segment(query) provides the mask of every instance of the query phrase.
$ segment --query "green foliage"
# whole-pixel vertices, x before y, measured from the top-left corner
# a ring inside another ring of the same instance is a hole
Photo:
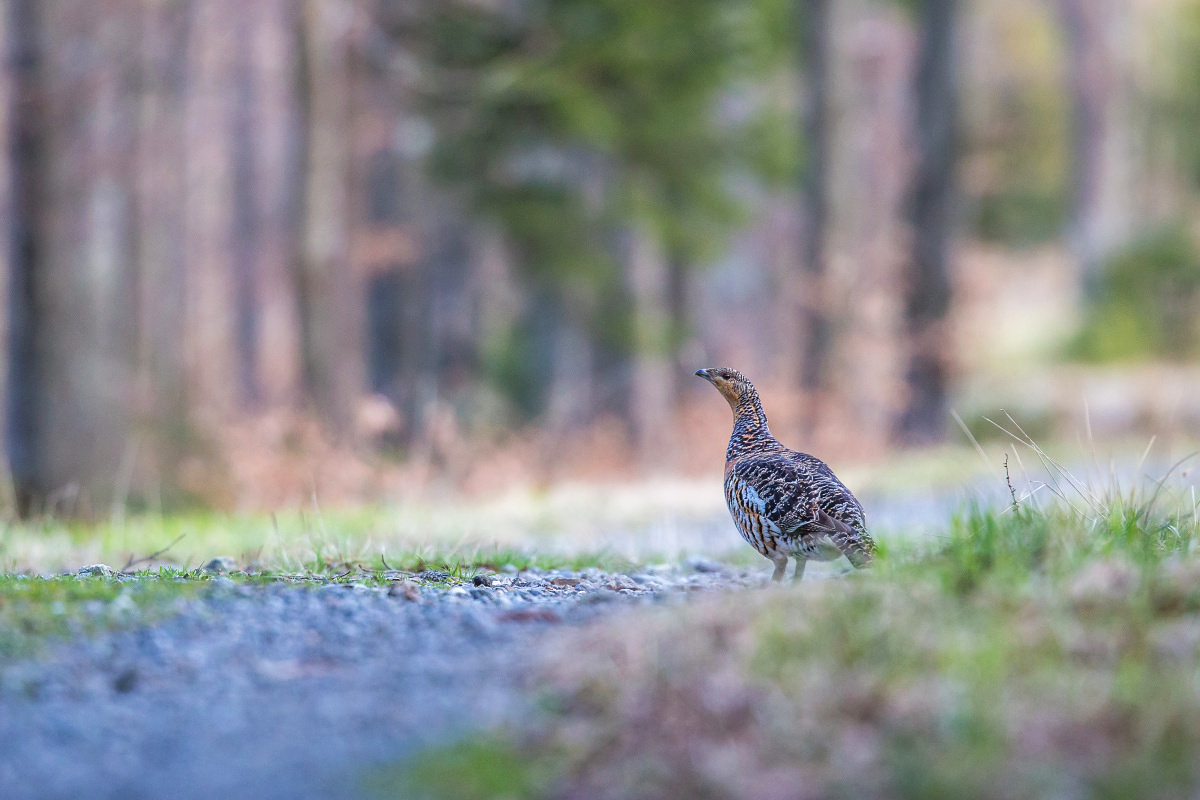
[[[175,539],[179,540],[158,557],[181,565],[136,573],[138,578],[204,581],[211,576],[198,567],[219,554],[236,554],[234,560],[242,569],[228,576],[238,581],[324,582],[331,580],[385,584],[397,579],[391,571],[442,571],[459,581],[483,571],[498,571],[507,564],[520,570],[597,568],[616,572],[630,567],[628,560],[598,545],[570,549],[502,544],[494,538],[502,512],[492,507],[398,509],[369,508],[318,513],[292,512],[267,516],[204,514],[169,516],[131,516],[116,524],[67,523],[50,518],[0,528],[0,595],[5,581],[26,581],[8,574],[19,568],[106,563],[117,566],[138,554],[156,553]],[[559,514],[531,499],[515,523],[530,538],[548,530],[561,535],[566,524]],[[116,592],[138,583],[100,582],[85,584],[98,592]],[[69,577],[61,579],[68,590],[76,585]]]
[[[1019,580],[1040,569],[1047,558],[1051,537],[1051,521],[1047,516],[1024,511],[1008,514],[1001,514],[974,507],[965,516],[956,516],[952,521],[948,538],[941,553],[941,574],[948,588],[959,593],[968,592],[978,586],[985,576],[1003,575]]]
[[[538,375],[539,359],[535,358],[536,340],[529,329],[528,320],[521,324],[515,324],[484,342],[481,357],[481,365],[484,376],[511,402],[519,415],[529,418],[535,416],[542,403],[542,384]]]
[[[887,5],[895,7],[899,9],[911,18],[915,18],[920,14],[923,9],[923,0],[876,0],[882,5]]]
[[[501,737],[484,736],[425,753],[411,763],[370,774],[363,782],[370,795],[382,798],[420,797],[437,800],[518,800],[545,796],[548,780],[542,764],[530,760],[508,741]]]
[[[68,576],[53,578],[0,575],[0,665],[6,660],[34,655],[46,641],[153,622],[171,611],[176,600],[194,595],[200,582],[189,580],[187,574],[168,568],[132,580],[99,577],[83,578]]]
[[[1060,507],[1041,512],[1024,507],[1004,513],[976,508],[952,520],[949,535],[934,560],[925,562],[922,567],[936,566],[948,590],[962,594],[970,592],[986,582],[1020,583],[1038,574],[1055,576],[1071,572],[1090,559],[1115,556],[1143,566],[1153,566],[1170,557],[1190,552],[1198,533],[1194,518],[1184,514],[1169,514],[1158,507],[1160,497],[1156,493],[1142,499],[1135,495],[1106,498],[1099,503],[1100,516]]]
[[[1059,69],[1063,57],[1061,23],[1050,4],[993,4],[980,18],[988,24],[988,40],[1002,74],[974,82],[980,90],[964,96],[963,128],[964,172],[968,173],[967,219],[980,239],[1012,246],[1028,246],[1044,243],[1061,235],[1070,212],[1069,137],[1070,104],[1065,98]],[[876,0],[881,4],[897,8],[916,25],[926,10],[925,0]],[[960,3],[965,16],[969,3]]]
[[[1152,357],[1181,359],[1200,355],[1200,254],[1185,225],[1177,224],[1162,228],[1136,241],[1105,264],[1100,284],[1086,316],[1084,326],[1069,350],[1072,356],[1091,361],[1113,361]]]
[[[730,124],[718,118],[716,102],[735,82],[761,73],[781,57],[780,18],[788,5],[777,1],[670,0],[652,5],[626,0],[541,0],[512,9],[465,2],[435,3],[428,8],[428,20],[414,40],[430,72],[427,108],[440,132],[433,160],[435,174],[463,191],[476,208],[499,221],[518,250],[522,266],[535,281],[602,280],[610,270],[612,253],[604,239],[623,224],[649,225],[672,251],[700,257],[737,218],[736,205],[725,185],[731,169],[747,162],[748,141],[772,135],[758,118]]]
[[[985,78],[984,91],[964,97],[968,172],[972,173],[973,226],[980,238],[1012,246],[1036,245],[1060,236],[1067,223],[1070,206],[1070,103],[1065,95],[1059,70],[1065,55],[1061,20],[1049,4],[994,5],[988,12],[990,47],[996,49],[991,62],[998,74]]]
[[[550,312],[569,317],[603,350],[625,358],[634,346],[622,266],[631,232],[652,238],[668,257],[690,268],[711,258],[745,215],[737,181],[749,173],[765,181],[788,180],[800,151],[797,122],[765,100],[764,88],[778,76],[795,46],[796,10],[790,0],[538,0],[516,4],[426,0],[409,13],[382,17],[419,64],[418,107],[433,124],[437,137],[427,165],[435,178],[459,194],[467,206],[502,230],[521,276]],[[550,367],[534,340],[547,337],[536,319],[525,319],[489,351],[484,368],[518,415],[530,417],[543,410]]]
[[[1007,178],[1001,188],[978,197],[975,213],[975,230],[982,239],[1000,243],[1026,246],[1049,241],[1061,233],[1066,222],[1068,206],[1063,188],[1065,181],[1057,187],[1051,187],[1047,190],[1026,188],[1012,185],[1015,181]],[[1020,142],[1012,142],[1013,146],[1019,146]]]
[[[526,549],[491,546],[460,546],[452,548],[426,547],[397,553],[381,558],[352,562],[352,566],[380,570],[396,569],[415,573],[430,570],[442,571],[456,578],[469,578],[482,571],[496,571],[505,566],[515,567],[518,571],[561,569],[578,570],[592,568],[613,572],[631,569],[632,564],[628,560],[605,551],[567,555],[553,555]]]
[[[1171,79],[1163,94],[1157,110],[1165,122],[1183,166],[1196,186],[1200,186],[1200,138],[1195,134],[1200,128],[1200,3],[1185,2],[1172,9],[1170,25],[1174,40]]]

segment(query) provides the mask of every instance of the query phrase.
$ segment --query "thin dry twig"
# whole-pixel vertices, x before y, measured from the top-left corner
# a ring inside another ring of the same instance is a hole
[[[1077,513],[1087,517],[1071,500],[1059,481],[1059,477],[1090,506],[1092,513],[1091,518],[1096,519],[1104,516],[1102,502],[1090,492],[1086,485],[1082,483],[1060,463],[1048,455],[1023,429],[1009,413],[1005,412],[1006,417],[1020,435],[1013,432],[989,418],[985,419],[1014,440],[1030,448],[1040,460],[1052,484],[1046,486],[1057,496]]]
[[[1092,493],[1086,483],[1079,480],[1059,462],[1048,455],[1023,429],[1009,413],[1005,412],[1006,417],[1022,435],[1026,444],[1032,448],[1045,463],[1049,463],[1070,485],[1081,496],[1092,506],[1093,511],[1099,514],[1102,508],[1101,498]]]
[[[1006,482],[1012,499],[1012,509],[1015,514],[1019,511],[1019,506],[1015,489],[1011,479],[1009,467],[1009,458],[1006,452],[1004,459],[1004,469]]]
[[[129,560],[118,572],[125,573],[131,567],[138,564],[148,562],[167,552],[172,548],[188,534],[184,533],[179,536],[167,546],[146,557],[135,559],[131,555]]]
[[[1070,501],[1056,479],[1052,468],[1044,455],[1035,444],[1032,444],[993,420],[985,416],[985,420],[1010,437],[1016,442],[1028,446],[1037,455],[1053,484],[1042,481],[1042,485],[1077,511],[1079,511]]]
[[[1194,484],[1191,488],[1191,495],[1194,526],[1200,527],[1200,509],[1197,505],[1195,487]]]

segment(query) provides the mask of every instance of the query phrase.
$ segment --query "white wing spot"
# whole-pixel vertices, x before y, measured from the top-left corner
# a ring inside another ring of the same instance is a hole
[[[746,483],[740,483],[739,490],[743,503],[761,514],[765,513],[766,506],[765,502],[753,487]]]

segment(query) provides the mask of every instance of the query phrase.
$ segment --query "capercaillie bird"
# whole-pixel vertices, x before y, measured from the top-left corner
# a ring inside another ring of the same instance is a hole
[[[794,580],[801,580],[808,560],[830,561],[844,555],[856,569],[871,565],[876,546],[867,531],[862,505],[824,462],[817,458],[785,447],[771,434],[757,390],[741,372],[726,368],[699,369],[695,374],[711,382],[728,402],[734,413],[734,427],[726,453],[724,493],[731,516],[743,539],[776,565],[772,578],[777,583],[783,577],[790,556],[796,559]]]

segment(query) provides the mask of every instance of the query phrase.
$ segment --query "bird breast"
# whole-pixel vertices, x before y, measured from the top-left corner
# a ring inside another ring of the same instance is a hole
[[[753,486],[729,473],[725,482],[725,493],[728,507],[735,525],[745,540],[759,552],[764,555],[777,549],[780,532],[779,527],[767,517],[766,503]]]

